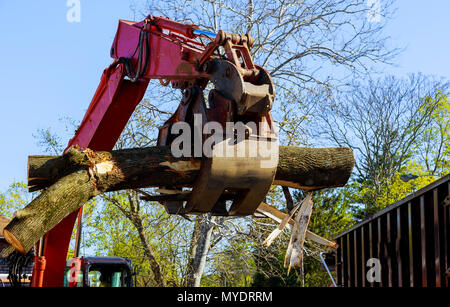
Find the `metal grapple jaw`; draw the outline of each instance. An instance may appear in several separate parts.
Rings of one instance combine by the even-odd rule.
[[[213,147],[213,157],[203,159],[200,173],[195,183],[190,197],[183,208],[186,213],[198,214],[211,212],[213,215],[238,216],[252,215],[268,193],[273,181],[278,161],[278,146],[271,140],[260,140],[256,139],[248,139],[235,143],[230,139],[226,139]],[[255,150],[254,155],[248,152]]]
[[[172,129],[180,123],[186,123],[192,132],[190,142],[184,143],[197,145],[201,139],[201,150],[194,148],[190,153],[200,153],[201,156],[190,156],[202,159],[199,175],[190,191],[183,190],[183,187],[163,187],[161,191],[167,195],[167,200],[161,201],[168,213],[185,215],[209,213],[222,216],[243,216],[252,215],[268,193],[273,182],[278,163],[278,139],[274,123],[270,111],[272,107],[275,94],[272,79],[266,70],[249,62],[249,55],[245,56],[245,49],[240,49],[231,44],[227,51],[241,55],[241,59],[233,62],[225,59],[215,58],[203,64],[204,71],[210,75],[210,80],[214,85],[214,89],[210,91],[207,105],[204,98],[203,89],[199,84],[184,89],[183,98],[177,110],[159,131],[158,146],[180,145],[177,135],[172,134]]]

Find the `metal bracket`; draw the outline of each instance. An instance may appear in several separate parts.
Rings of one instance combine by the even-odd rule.
[[[255,65],[255,66],[259,73],[257,79],[252,83],[244,81],[244,80],[237,66],[228,61],[222,60],[213,60],[210,64],[211,80],[214,84],[217,91],[226,98],[236,103],[237,115],[252,114],[265,115],[271,110],[275,94],[272,80],[268,72],[263,68]]]

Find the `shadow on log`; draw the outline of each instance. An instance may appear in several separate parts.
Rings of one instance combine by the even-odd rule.
[[[64,156],[30,156],[28,162],[28,183],[30,191],[45,189],[42,193],[23,209],[18,211],[13,219],[5,228],[3,232],[5,238],[18,252],[27,253],[39,239],[68,215],[82,206],[90,199],[101,193],[128,189],[165,186],[186,187],[192,186],[199,172],[201,164],[201,158],[176,158],[171,153],[170,147],[151,147],[149,148],[127,149],[108,152],[95,152],[88,149],[83,151],[73,148]],[[346,148],[333,148],[317,149],[280,146],[279,153],[279,161],[274,184],[307,190],[337,187],[345,185],[350,177],[355,161],[351,150]]]

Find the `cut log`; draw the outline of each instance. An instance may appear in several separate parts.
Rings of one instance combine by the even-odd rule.
[[[31,190],[47,189],[23,209],[18,211],[13,219],[5,228],[3,232],[5,238],[18,252],[27,253],[41,237],[55,226],[64,218],[85,204],[89,199],[103,192],[159,186],[168,186],[177,187],[192,186],[201,166],[201,160],[192,158],[175,158],[171,153],[170,147],[153,147],[149,148],[129,149],[109,152],[94,152],[89,149],[82,151],[73,148],[63,156],[33,156],[29,158],[28,171],[28,182]],[[280,147],[280,160],[275,183],[310,190],[329,187],[344,186],[350,176],[354,163],[352,151],[344,148],[324,149],[316,149]]]
[[[193,158],[176,158],[171,153],[170,147],[151,147],[145,148],[120,150],[109,152],[95,152],[96,159],[86,159],[82,153],[76,154],[72,152],[63,156],[30,156],[28,160],[28,184],[30,192],[40,190],[48,187],[61,178],[83,167],[88,166],[96,161],[112,161],[120,171],[121,179],[108,187],[107,191],[112,191],[124,189],[166,186],[192,186],[201,166],[201,160]],[[298,189],[311,190],[344,186],[350,177],[355,162],[352,151],[347,148],[301,148],[285,146],[280,146],[279,153],[279,162],[275,178],[274,184]]]
[[[16,212],[15,216],[9,224],[4,228],[3,235],[8,242],[18,251],[23,254],[27,253],[40,238],[55,226],[68,215],[78,209],[90,199],[98,193],[87,171],[80,171],[62,178],[42,193],[23,209]]]

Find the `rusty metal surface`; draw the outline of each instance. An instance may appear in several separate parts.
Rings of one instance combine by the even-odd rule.
[[[448,253],[450,249],[450,174],[440,179],[384,209],[373,216],[354,226],[334,238],[339,245],[336,255],[336,274],[338,286],[345,287],[449,287],[450,275],[450,266]],[[376,280],[369,280],[367,275],[373,273],[371,269],[375,266],[368,264],[368,260],[374,258],[380,263],[380,278]]]

